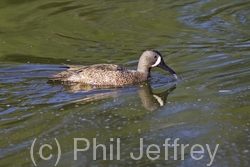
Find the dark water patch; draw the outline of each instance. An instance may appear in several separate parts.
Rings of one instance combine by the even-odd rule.
[[[228,3],[226,2],[221,2],[221,6],[217,7],[218,8],[214,7],[214,2],[205,2],[201,3],[196,3],[195,6],[201,8],[205,9],[204,10],[192,12],[194,14],[189,14],[180,18],[183,23],[191,27],[193,27],[199,29],[207,30],[214,34],[215,35],[219,33],[220,33],[224,34],[228,36],[227,39],[230,39],[230,36],[234,36],[237,34],[239,39],[240,38],[244,38],[243,34],[247,35],[246,34],[245,30],[247,29],[248,23],[244,18],[248,18],[249,12],[246,12],[246,7],[250,5],[250,3],[245,1],[237,3],[235,2]],[[187,7],[189,8],[184,8],[184,13],[189,13],[187,12],[195,9],[191,6]],[[236,22],[240,22],[241,26],[239,27]]]
[[[73,10],[80,8],[84,7],[82,6],[84,5],[79,5],[73,6],[75,5],[69,5],[71,6],[62,7],[59,9],[55,11],[50,13],[48,16],[51,16],[59,14],[65,12]]]
[[[212,12],[208,15],[203,15],[198,18],[198,19],[202,20],[206,20],[210,19],[215,16],[225,12],[227,14],[232,14],[240,10],[245,8],[247,6],[245,5],[250,5],[250,3],[248,2],[243,2],[241,3],[233,3],[224,5],[217,8],[213,8],[210,12]]]
[[[60,58],[58,59],[46,57],[40,57],[33,55],[20,54],[16,53],[18,54],[5,55],[1,57],[0,56],[0,60],[5,61],[3,62],[20,63],[27,63],[36,64],[34,63],[43,64],[57,64],[57,62],[66,63],[72,60],[66,59],[60,59]]]
[[[15,5],[25,3],[29,3],[34,1],[36,0],[3,0],[5,3],[13,5],[14,4]]]
[[[75,1],[69,1],[65,2],[49,2],[45,4],[38,6],[37,9],[41,9],[41,10],[53,8],[58,7],[60,7],[64,5],[68,5],[74,2]]]

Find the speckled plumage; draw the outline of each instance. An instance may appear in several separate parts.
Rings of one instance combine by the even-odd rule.
[[[78,66],[71,65],[67,65],[69,69],[58,74],[53,75],[49,80],[56,80],[70,82],[77,82],[86,84],[95,85],[102,86],[100,85],[115,86],[128,85],[130,84],[142,82],[147,80],[150,75],[150,69],[156,66],[164,68],[160,66],[167,66],[165,70],[169,71],[176,76],[174,71],[165,64],[160,53],[156,51],[152,50],[148,50],[144,52],[141,57],[140,57],[137,70],[129,70],[125,68],[112,64],[99,64],[87,66],[83,66],[77,65]]]

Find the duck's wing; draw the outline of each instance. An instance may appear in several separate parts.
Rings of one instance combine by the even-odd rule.
[[[63,81],[67,81],[69,77],[76,75],[78,75],[82,73],[98,73],[98,71],[102,70],[104,73],[110,71],[123,71],[127,70],[126,68],[118,66],[119,65],[107,64],[97,64],[88,66],[76,65],[69,65],[63,64],[68,68],[67,71],[63,71],[57,74],[52,75],[50,78],[50,80],[56,81],[57,80]]]

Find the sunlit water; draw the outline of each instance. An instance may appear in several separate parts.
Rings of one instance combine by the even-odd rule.
[[[250,117],[250,94],[249,73],[250,57],[250,1],[231,1],[227,0],[217,1],[173,1],[120,2],[114,1],[59,1],[3,0],[0,5],[0,91],[0,166],[34,166],[30,153],[32,142],[37,138],[33,149],[34,161],[37,166],[54,166],[58,157],[58,151],[55,139],[60,143],[61,154],[58,166],[208,166],[250,166],[250,135],[249,131]],[[159,69],[152,69],[152,78],[149,82],[130,86],[114,88],[84,88],[76,84],[67,84],[48,82],[48,77],[63,70],[61,64],[76,64],[115,63],[131,69],[136,69],[139,56],[145,49],[155,49],[161,52],[167,64],[177,72],[180,79],[176,82],[171,75]],[[89,150],[77,152],[77,160],[74,160],[74,137],[88,140],[90,144]],[[98,144],[104,144],[106,148],[107,160],[104,160],[102,148],[98,148],[95,161],[93,143],[95,138]],[[176,138],[179,145],[176,150],[173,146],[168,146],[168,155],[163,145],[168,138],[171,145]],[[202,159],[196,160],[192,157],[191,148],[196,144],[202,145],[204,152],[197,146],[195,150],[200,152],[194,156]],[[53,155],[50,160],[43,160],[39,153],[39,148],[44,144],[49,144],[53,148],[46,147],[41,151],[45,158]],[[79,141],[78,146],[81,150],[87,147],[86,141]],[[148,146],[152,146],[150,156],[156,160],[149,159],[146,152]],[[131,153],[138,158],[140,154],[140,148],[143,149],[143,156],[137,160],[133,160]],[[185,145],[189,144],[182,153],[181,144]],[[216,155],[212,161],[209,150]],[[140,139],[143,139],[143,147],[140,146]],[[159,146],[159,151],[152,143]],[[120,144],[116,142],[119,138]],[[113,153],[113,158],[109,155]]]

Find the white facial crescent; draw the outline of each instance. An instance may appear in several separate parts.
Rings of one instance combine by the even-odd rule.
[[[158,56],[157,61],[156,60],[155,64],[154,64],[150,67],[155,67],[160,64],[161,60],[161,58],[162,57]]]
[[[160,105],[161,106],[165,105],[164,104],[162,100],[159,96],[155,95],[152,96],[155,97],[155,98],[158,102]]]

